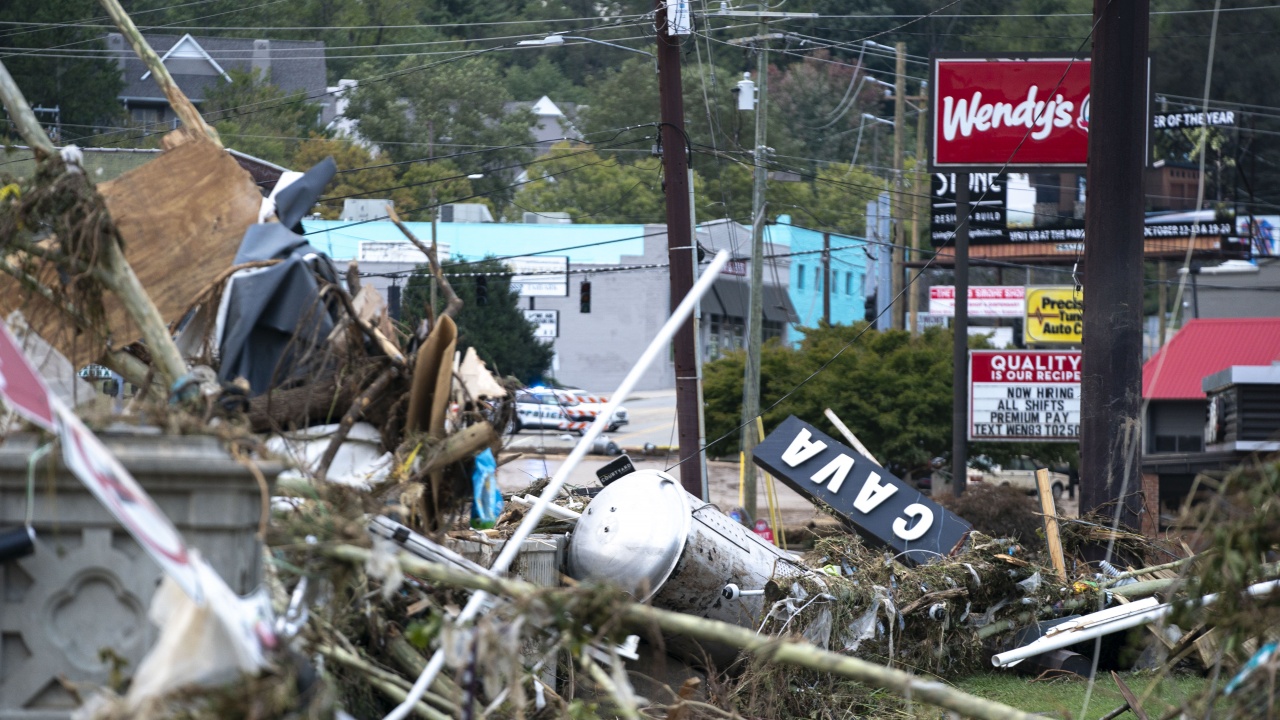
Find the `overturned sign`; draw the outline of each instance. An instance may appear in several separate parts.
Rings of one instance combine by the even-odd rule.
[[[912,564],[924,563],[953,552],[964,540],[971,528],[964,520],[943,508],[865,456],[836,441],[813,426],[791,415],[754,450],[755,462],[797,492],[827,504],[866,539],[892,548]]]

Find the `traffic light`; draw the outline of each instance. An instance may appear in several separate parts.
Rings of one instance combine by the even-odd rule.
[[[487,287],[487,276],[483,275],[476,276],[476,302],[478,306],[484,306],[488,304]]]
[[[583,280],[580,285],[580,313],[591,313],[591,282]]]

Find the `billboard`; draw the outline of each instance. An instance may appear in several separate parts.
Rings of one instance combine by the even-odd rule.
[[[971,441],[1014,441],[1071,442],[1079,440],[1081,353],[1074,350],[1046,351],[971,350],[969,366],[969,423],[968,436]]]
[[[1024,345],[1059,344],[1081,344],[1083,327],[1083,302],[1082,289],[1074,286],[1034,286],[1026,288],[1026,312],[1024,322]]]
[[[969,241],[970,245],[1009,242],[1008,194],[1008,176],[1002,173],[971,173],[969,177],[970,194]],[[930,235],[933,247],[942,247],[953,241],[957,225],[956,192],[957,173],[932,173],[931,178],[931,204]]]
[[[568,256],[524,256],[504,259],[505,264],[512,269],[511,288],[522,297],[567,297],[569,293],[568,277],[569,261]]]
[[[1089,120],[1090,62],[1087,58],[1018,55],[998,57],[982,56],[935,56],[931,62],[929,113],[930,169],[975,171],[1023,168],[1083,167],[1087,160]]]
[[[968,290],[968,315],[974,317],[1023,318],[1025,310],[1025,288],[1021,286],[970,286]],[[955,317],[955,286],[930,286],[929,314],[936,316]]]

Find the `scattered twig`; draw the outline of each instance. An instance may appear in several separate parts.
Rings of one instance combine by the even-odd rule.
[[[431,271],[437,282],[447,305],[441,312],[440,316],[456,317],[463,305],[463,301],[459,298],[442,272],[437,255],[436,246],[426,247],[400,219],[392,206],[388,204],[387,208],[388,216],[392,221],[410,241],[414,245],[427,256]]]
[[[579,660],[593,680],[598,685],[613,698],[614,704],[619,715],[627,720],[640,720],[639,712],[633,704],[627,700],[623,693],[613,680],[600,666],[591,659],[588,653],[584,651],[580,656]]]
[[[406,360],[403,354],[390,340],[377,329],[370,325],[359,316],[354,307],[351,296],[339,287],[335,285],[329,285],[325,289],[334,293],[343,305],[350,319],[361,331],[367,337],[374,342],[385,355],[395,364],[400,367],[406,367]]]

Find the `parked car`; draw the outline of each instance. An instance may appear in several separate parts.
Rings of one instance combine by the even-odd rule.
[[[975,458],[976,462],[972,462],[968,472],[968,483],[982,482],[1015,487],[1030,493],[1038,492],[1036,469],[1048,466],[1028,456],[1016,456],[1005,466],[993,463],[984,458]],[[1070,477],[1064,473],[1049,471],[1050,488],[1056,501],[1060,499],[1070,485]],[[984,466],[989,470],[979,469]]]
[[[582,434],[594,415],[584,418],[585,411],[568,412],[574,407],[568,405],[553,393],[545,392],[521,391],[516,394],[516,416],[508,425],[506,432],[513,434],[525,428],[546,429],[558,430]]]

